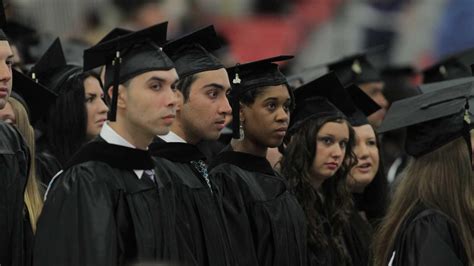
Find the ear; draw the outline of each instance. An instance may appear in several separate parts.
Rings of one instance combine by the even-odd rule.
[[[118,92],[117,107],[123,108],[126,108],[127,97],[127,93],[128,91],[124,86],[120,84],[118,90]],[[109,97],[110,101],[112,101],[113,90],[113,86],[110,86],[107,92]]]

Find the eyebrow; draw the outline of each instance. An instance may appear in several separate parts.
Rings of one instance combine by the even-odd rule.
[[[226,89],[223,85],[216,83],[209,83],[211,84],[207,84],[203,86],[203,88],[214,87],[220,90],[226,90]]]

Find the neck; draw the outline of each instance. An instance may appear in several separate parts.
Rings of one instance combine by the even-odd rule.
[[[241,141],[232,139],[231,144],[233,150],[240,152],[248,153],[254,155],[264,157],[266,157],[267,153],[268,147],[263,146],[258,144],[257,142],[253,141],[248,138],[243,138],[245,139]]]
[[[108,122],[110,127],[118,134],[138,149],[147,150],[149,145],[152,141],[154,136],[145,133],[143,129],[136,128],[128,123],[120,122],[123,118],[121,119],[118,117],[117,119],[119,122]]]
[[[178,113],[176,119],[170,128],[172,132],[173,132],[187,142],[187,143],[195,145],[200,141],[200,138],[191,134],[188,131],[190,130],[186,130],[186,129],[183,122],[179,119],[179,116]]]

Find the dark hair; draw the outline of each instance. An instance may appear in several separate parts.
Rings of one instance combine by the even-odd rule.
[[[85,94],[84,81],[89,77],[93,77],[100,80],[99,76],[93,72],[75,73],[60,85],[58,99],[50,106],[46,115],[41,121],[40,128],[44,135],[44,144],[47,148],[59,161],[63,166],[70,158],[86,141],[87,117],[87,113],[85,105]]]
[[[352,196],[346,183],[346,177],[356,160],[353,150],[354,142],[354,131],[343,115],[331,115],[308,120],[299,127],[292,135],[285,138],[286,147],[280,163],[281,173],[288,179],[290,190],[294,193],[305,213],[308,225],[307,241],[308,247],[314,254],[327,254],[335,259],[335,265],[351,265],[351,259],[343,244],[343,228],[348,222],[353,205]],[[311,176],[310,172],[316,155],[317,147],[316,135],[325,123],[330,122],[345,123],[349,129],[349,138],[343,163],[334,176],[324,181],[319,191],[311,185]]]
[[[182,79],[180,78],[176,86],[179,91],[183,94],[184,102],[187,102],[189,98],[190,93],[192,84],[196,81],[197,77],[196,74],[192,74],[194,75],[190,75],[183,78]]]
[[[388,200],[387,196],[389,192],[387,179],[384,173],[383,160],[382,161],[381,147],[379,137],[375,133],[379,156],[379,167],[377,172],[373,180],[366,187],[363,192],[359,207],[359,211],[364,211],[367,218],[371,224],[374,228],[378,226],[384,216],[386,212]]]

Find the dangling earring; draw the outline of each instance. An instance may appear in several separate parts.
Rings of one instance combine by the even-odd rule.
[[[239,130],[239,141],[242,141],[245,137],[245,135],[243,127],[243,121],[240,121]]]

